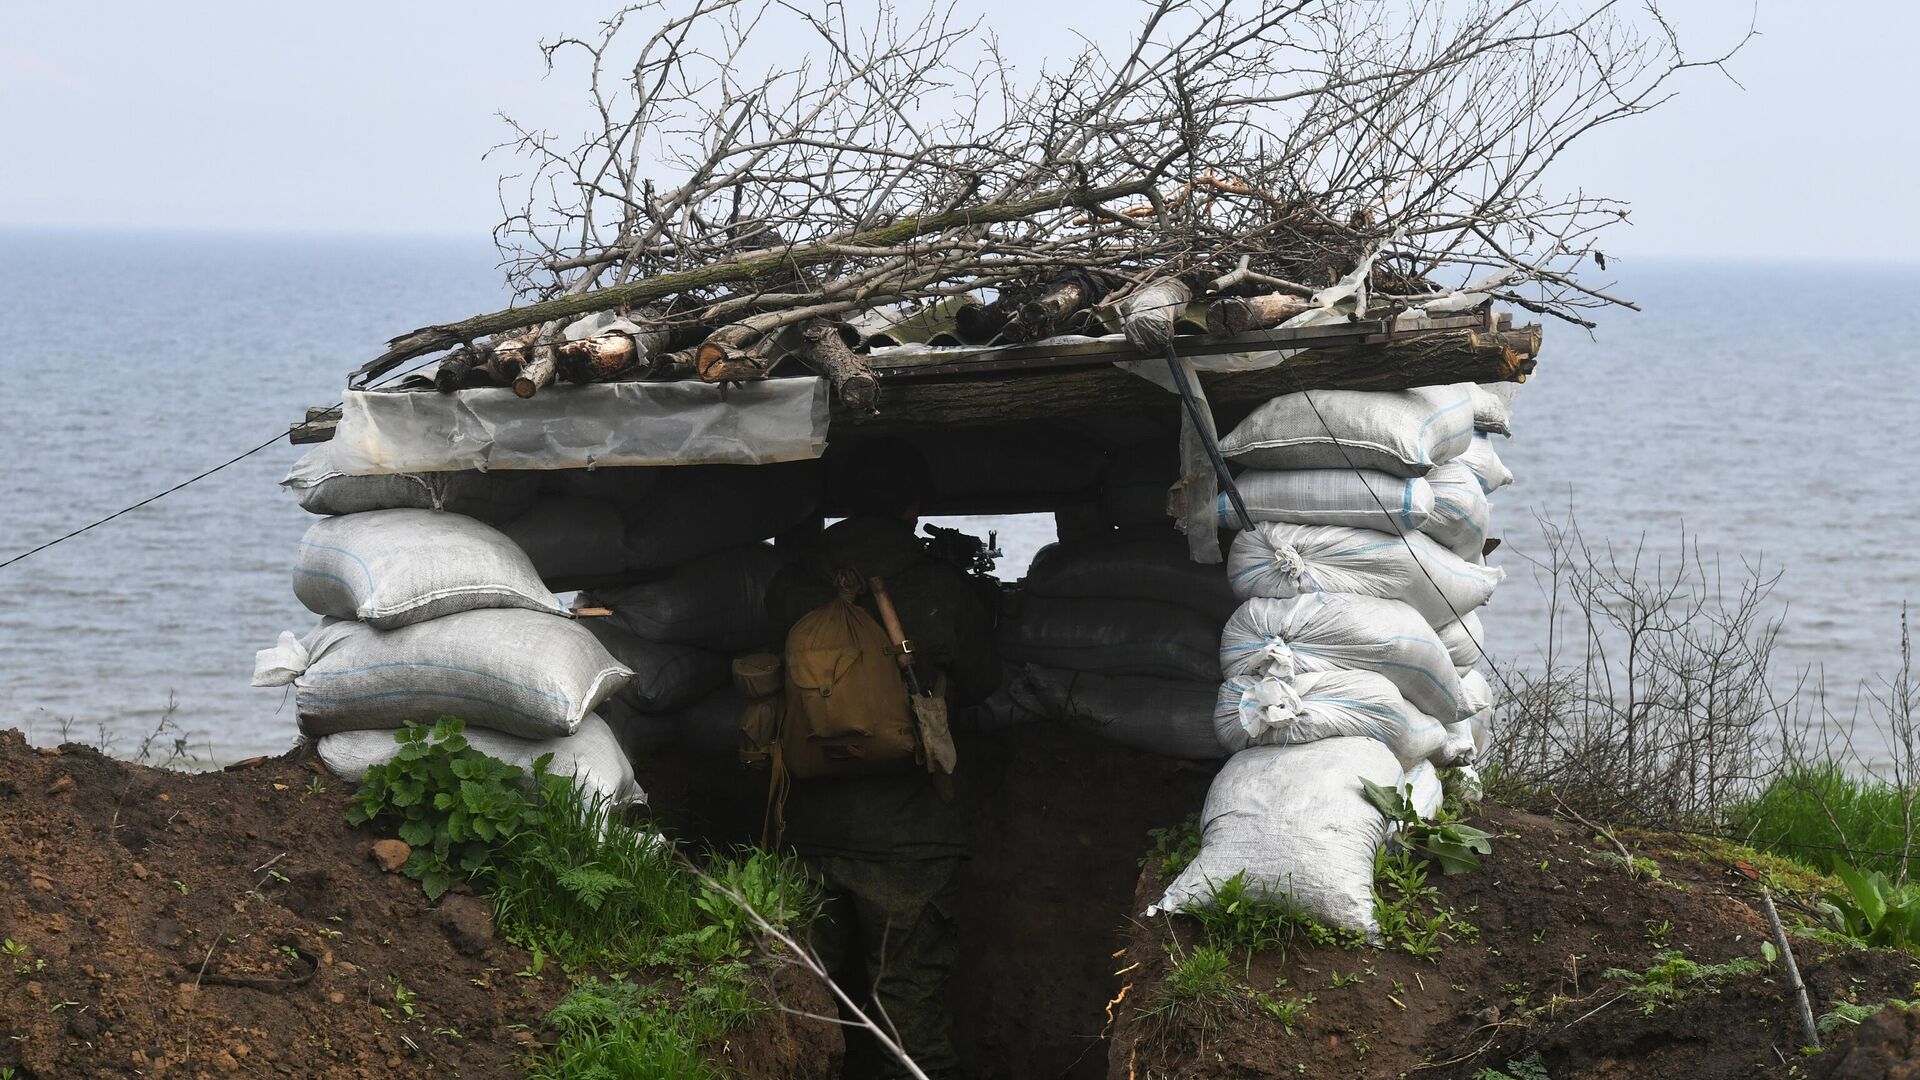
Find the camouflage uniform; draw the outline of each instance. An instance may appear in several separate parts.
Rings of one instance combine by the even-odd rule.
[[[841,985],[851,991],[868,986],[915,1061],[932,1077],[952,1072],[959,1064],[951,1039],[946,987],[957,957],[954,899],[967,850],[967,820],[961,805],[940,799],[925,773],[796,781],[786,802],[786,839],[804,859],[823,887],[828,902],[811,940]],[[853,517],[826,530],[816,553],[778,575],[768,591],[768,609],[783,628],[832,598],[831,571],[840,567],[883,579],[927,682],[944,672],[954,706],[968,705],[992,692],[1000,678],[989,615],[972,583],[956,568],[928,557],[905,520]],[[888,1062],[881,1064],[882,1076],[902,1075]]]

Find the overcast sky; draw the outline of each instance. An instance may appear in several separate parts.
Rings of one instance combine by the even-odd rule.
[[[587,32],[614,4],[584,0],[263,4],[255,2],[9,4],[0,41],[0,225],[465,235],[483,239],[497,216],[493,182],[502,165],[481,155],[506,135],[497,111],[580,124],[576,77],[546,75],[535,43],[564,31]],[[1562,164],[1561,183],[1631,200],[1634,224],[1608,241],[1614,254],[1782,258],[1911,259],[1920,228],[1907,206],[1920,160],[1913,97],[1920,5],[1900,0],[1759,0],[1757,37],[1731,67],[1744,90],[1711,73],[1686,81],[1681,97],[1656,114],[1602,132]],[[1071,32],[1126,24],[1113,0],[978,0],[971,6],[1000,31],[1017,63],[1037,64],[1051,44],[1066,50]],[[1700,53],[1737,39],[1754,13],[1745,0],[1666,0],[1663,6]]]

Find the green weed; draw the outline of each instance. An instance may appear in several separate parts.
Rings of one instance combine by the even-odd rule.
[[[1328,927],[1278,902],[1251,893],[1243,870],[1222,882],[1216,883],[1209,903],[1188,913],[1199,923],[1208,944],[1222,949],[1247,952],[1286,947],[1298,936],[1313,944],[1338,944],[1344,947],[1357,947],[1363,943],[1358,934]]]
[[[1141,866],[1153,865],[1161,878],[1170,879],[1178,874],[1198,856],[1201,845],[1199,814],[1192,814],[1174,827],[1149,829],[1148,835],[1153,847],[1141,861]]]
[[[1185,951],[1176,943],[1170,943],[1167,950],[1174,962],[1164,979],[1154,989],[1150,1003],[1140,1014],[1158,1039],[1165,1041],[1182,1032],[1194,1033],[1203,1037],[1217,1030],[1223,1017],[1230,1013],[1242,1012],[1253,1000],[1252,993],[1238,981],[1234,959],[1225,948],[1204,944]]]
[[[1845,894],[1833,893],[1821,906],[1837,929],[1869,946],[1909,949],[1920,947],[1920,885],[1912,882],[1897,885],[1880,871],[1863,872],[1843,863],[1835,863],[1834,873],[1845,886]]]
[[[1374,913],[1383,939],[1389,947],[1397,947],[1417,957],[1431,959],[1437,957],[1446,943],[1477,937],[1478,930],[1458,913],[1444,906],[1438,890],[1430,884],[1425,864],[1405,852],[1391,853],[1383,848],[1376,856],[1375,868]]]
[[[559,1041],[528,1067],[527,1080],[715,1080],[723,1073],[702,1058],[701,1045],[727,1030],[723,1023],[684,1002],[676,1002],[657,989],[622,980],[606,982],[590,978],[582,982],[546,1016],[546,1024],[560,1035]]]
[[[1666,950],[1656,954],[1653,965],[1639,972],[1616,968],[1605,971],[1605,977],[1623,982],[1625,995],[1637,1004],[1644,1015],[1651,1015],[1662,1006],[1670,1006],[1697,995],[1717,993],[1725,982],[1760,971],[1762,966],[1751,958],[1741,957],[1718,965],[1703,965],[1686,958],[1679,950]]]
[[[1471,871],[1479,867],[1479,855],[1491,854],[1490,834],[1442,814],[1431,820],[1422,818],[1412,805],[1410,786],[1402,790],[1384,787],[1362,777],[1361,782],[1368,798],[1397,829],[1396,839],[1399,844],[1434,861],[1449,875]]]
[[[1473,1080],[1552,1080],[1538,1051],[1534,1051],[1522,1057],[1509,1060],[1506,1064],[1505,1071],[1489,1067],[1481,1069],[1473,1074]]]
[[[1830,1033],[1843,1027],[1856,1026],[1890,1005],[1899,1011],[1915,1007],[1916,1003],[1905,1000],[1891,998],[1870,1004],[1858,1004],[1850,1002],[1836,1002],[1833,1008],[1818,1018],[1817,1025],[1821,1033]]]

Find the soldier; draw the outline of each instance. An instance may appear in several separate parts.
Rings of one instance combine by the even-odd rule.
[[[840,986],[856,994],[868,988],[909,1054],[935,1080],[958,1075],[946,989],[957,955],[954,901],[968,846],[966,817],[950,786],[912,765],[866,775],[795,780],[785,802],[785,839],[800,854],[823,887],[825,906],[811,940]],[[1000,681],[990,614],[973,582],[956,567],[929,556],[914,531],[931,485],[926,461],[909,443],[882,439],[857,448],[843,474],[851,516],[825,530],[813,551],[777,576],[768,592],[768,610],[784,629],[835,597],[835,575],[882,579],[913,649],[916,670],[927,687],[943,677],[950,706],[965,707],[989,695]],[[881,1076],[906,1075],[890,1058],[873,1066]],[[850,1075],[856,1075],[860,1051],[850,1046]],[[873,614],[874,598],[865,595],[859,602]]]

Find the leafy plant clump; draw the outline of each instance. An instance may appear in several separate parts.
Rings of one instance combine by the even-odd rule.
[[[1773,779],[1756,797],[1734,809],[1728,822],[1733,832],[1753,847],[1788,857],[1815,868],[1827,866],[1839,851],[1853,867],[1899,877],[1904,851],[1909,876],[1920,877],[1920,856],[1912,837],[1915,824],[1907,811],[1912,795],[1885,783],[1850,775],[1837,763],[1795,766]]]
[[[1651,1015],[1663,1006],[1671,1006],[1694,996],[1717,993],[1727,981],[1763,970],[1762,965],[1751,958],[1739,957],[1721,964],[1703,965],[1689,959],[1678,949],[1657,952],[1653,964],[1641,972],[1616,968],[1606,970],[1605,977],[1623,982],[1625,995],[1637,1004],[1644,1015]]]
[[[1863,1004],[1842,1001],[1835,1003],[1832,1009],[1822,1014],[1817,1021],[1818,1029],[1823,1033],[1831,1033],[1844,1027],[1857,1026],[1890,1005],[1897,1010],[1906,1010],[1916,1007],[1916,1002],[1895,998],[1890,998],[1878,1002]]]
[[[1534,1051],[1521,1057],[1509,1060],[1504,1069],[1484,1068],[1474,1073],[1473,1080],[1552,1080],[1538,1051]]]
[[[1844,885],[1847,894],[1832,893],[1820,906],[1839,931],[1869,946],[1908,949],[1920,948],[1920,883],[1897,884],[1881,871],[1864,872],[1845,863],[1835,863],[1834,874]]]
[[[429,897],[437,899],[456,881],[489,878],[497,850],[542,816],[542,801],[520,785],[524,770],[487,756],[468,746],[460,719],[445,716],[430,728],[415,724],[395,733],[401,748],[391,760],[369,768],[347,816],[354,826],[377,822],[391,827],[413,850],[402,872],[421,883]],[[547,774],[551,753],[536,760],[531,781],[535,789],[572,788],[568,780]]]
[[[1224,1015],[1245,1011],[1254,1001],[1252,992],[1240,982],[1234,958],[1226,948],[1201,944],[1186,951],[1176,941],[1166,946],[1173,963],[1164,979],[1154,988],[1150,1003],[1140,1013],[1155,1036],[1164,1043],[1183,1031],[1203,1037],[1217,1030]]]
[[[1362,777],[1361,781],[1369,801],[1385,815],[1396,830],[1397,843],[1436,862],[1445,874],[1452,875],[1477,869],[1480,864],[1478,856],[1491,853],[1491,834],[1451,818],[1444,813],[1431,820],[1422,818],[1411,802],[1411,788],[1395,789],[1379,785]]]
[[[1365,943],[1359,934],[1325,925],[1283,903],[1260,896],[1250,891],[1245,871],[1239,871],[1224,881],[1215,883],[1209,903],[1187,913],[1197,921],[1208,944],[1224,950],[1251,952],[1288,947],[1298,936],[1313,944],[1336,944],[1354,949]]]

